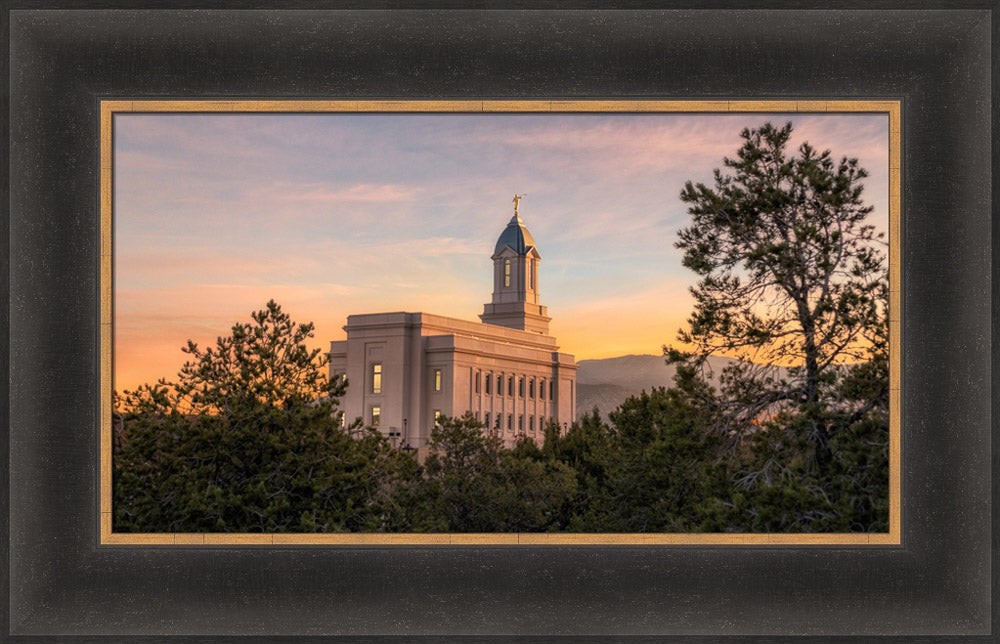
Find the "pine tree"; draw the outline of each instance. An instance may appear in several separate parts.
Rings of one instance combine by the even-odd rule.
[[[378,433],[361,431],[354,437],[342,426],[336,402],[347,383],[327,381],[324,368],[325,358],[318,349],[309,350],[304,342],[312,336],[313,324],[297,324],[272,301],[251,316],[251,322],[234,324],[228,336],[218,338],[214,347],[202,349],[190,340],[183,351],[190,356],[174,382],[162,381],[123,393],[116,406],[123,425],[113,459],[114,530],[136,532],[310,532],[382,530],[394,527],[401,512],[394,490],[406,488],[396,480],[420,475],[412,457],[392,449]]]
[[[713,187],[687,182],[681,194],[693,222],[680,232],[676,246],[684,252],[683,263],[701,278],[691,290],[696,302],[687,327],[677,335],[682,347],[664,347],[669,362],[705,377],[710,354],[736,359],[717,376],[718,389],[705,400],[714,413],[713,428],[726,438],[737,467],[736,483],[757,495],[744,505],[744,518],[753,517],[737,529],[879,529],[884,505],[877,497],[887,491],[885,458],[888,431],[887,270],[881,235],[867,220],[873,209],[862,200],[865,170],[849,157],[836,162],[829,151],[818,152],[807,143],[790,152],[791,123],[779,128],[769,124],[741,132],[743,143],[734,158],[723,159],[726,171],[715,169]],[[859,521],[852,513],[864,505],[868,518]],[[850,508],[842,508],[844,495],[852,499]],[[849,455],[853,451],[869,454],[861,459]],[[837,487],[841,497],[831,497]]]

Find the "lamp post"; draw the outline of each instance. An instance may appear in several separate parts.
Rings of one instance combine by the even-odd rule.
[[[408,440],[407,425],[407,420],[405,417],[403,420],[403,426],[402,439],[403,445],[401,449],[408,453],[414,449],[410,444]]]

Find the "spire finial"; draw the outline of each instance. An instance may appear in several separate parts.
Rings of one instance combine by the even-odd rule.
[[[519,202],[525,195],[521,194],[515,194],[512,201],[514,204],[514,215],[518,217],[518,212]]]

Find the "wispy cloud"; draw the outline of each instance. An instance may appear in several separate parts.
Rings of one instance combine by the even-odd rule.
[[[358,184],[338,189],[318,182],[302,183],[280,181],[264,186],[259,186],[247,192],[246,199],[257,202],[299,202],[318,203],[330,205],[350,205],[358,203],[382,203],[414,200],[421,191],[416,187],[393,184]]]
[[[298,319],[316,321],[316,347],[340,337],[347,314],[383,310],[421,310],[474,320],[493,289],[489,254],[511,214],[513,193],[527,193],[520,210],[543,256],[539,282],[562,348],[584,358],[656,350],[671,339],[691,308],[686,286],[693,281],[672,244],[689,217],[678,197],[685,180],[711,181],[712,171],[737,150],[741,128],[792,120],[796,145],[804,139],[836,156],[856,156],[871,173],[865,194],[877,208],[876,221],[884,227],[887,214],[887,122],[873,115],[783,114],[576,114],[572,115],[392,114],[134,114],[116,118],[115,230],[116,240],[116,375],[123,379],[150,379],[177,371],[180,347],[188,337],[212,340],[273,296]]]

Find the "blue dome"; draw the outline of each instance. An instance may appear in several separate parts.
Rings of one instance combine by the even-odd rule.
[[[499,253],[505,246],[509,246],[513,250],[520,256],[526,255],[535,245],[533,238],[518,215],[516,213],[511,219],[501,234],[497,241],[494,253]]]

